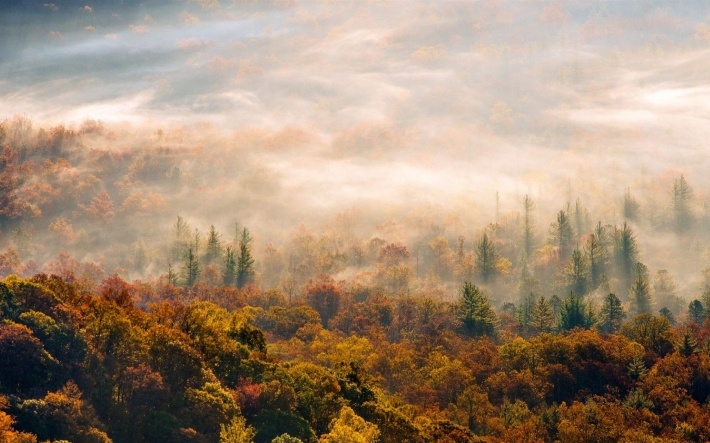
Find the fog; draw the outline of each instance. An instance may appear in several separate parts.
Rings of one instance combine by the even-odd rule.
[[[526,193],[536,202],[534,218],[538,245],[544,243],[555,213],[578,200],[596,224],[622,224],[621,200],[627,188],[639,202],[641,217],[633,222],[643,262],[652,270],[669,269],[686,297],[694,296],[710,239],[706,224],[710,182],[707,144],[710,132],[710,7],[703,1],[556,1],[239,1],[42,1],[0,5],[0,119],[8,129],[30,120],[33,127],[6,136],[13,143],[62,124],[77,134],[65,147],[78,174],[97,176],[101,184],[93,191],[106,190],[119,206],[133,190],[156,197],[140,215],[126,205],[124,222],[103,234],[99,223],[84,227],[88,240],[67,244],[43,238],[49,224],[63,216],[78,228],[84,223],[75,207],[46,209],[37,218],[22,217],[6,223],[5,232],[27,222],[44,248],[33,257],[42,264],[67,247],[80,258],[108,263],[109,272],[122,264],[110,256],[125,254],[138,238],[155,247],[152,274],[165,273],[160,264],[161,249],[178,213],[203,234],[212,223],[229,239],[234,221],[251,228],[259,252],[269,243],[285,247],[301,224],[318,235],[347,226],[363,241],[375,236],[413,246],[438,225],[454,249],[455,238],[463,234],[471,246],[489,222],[515,226]],[[682,173],[693,188],[694,232],[680,238],[667,228],[673,183]],[[112,176],[89,153],[110,152],[113,160],[167,149],[134,167],[131,174]],[[165,179],[176,167],[181,177],[170,186]],[[78,199],[88,206],[93,193]]]

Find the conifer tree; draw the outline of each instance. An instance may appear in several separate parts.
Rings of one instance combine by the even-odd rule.
[[[687,232],[692,224],[692,213],[690,203],[693,194],[692,189],[688,184],[684,176],[682,175],[674,181],[673,192],[673,210],[675,231],[680,234]]]
[[[482,239],[478,244],[475,252],[476,254],[476,270],[484,283],[488,283],[496,274],[496,270],[495,266],[497,262],[498,258],[493,242],[488,237],[487,233],[484,233]]]
[[[570,293],[569,297],[565,299],[561,308],[560,315],[559,328],[562,330],[570,330],[578,327],[588,329],[594,324],[594,314],[591,307],[581,296],[574,293]]]
[[[588,236],[586,247],[586,251],[589,261],[590,281],[592,290],[596,289],[604,280],[604,276],[607,270],[609,259],[607,245],[607,236],[605,227],[599,221],[593,233]]]
[[[649,285],[641,273],[639,273],[636,278],[629,292],[629,296],[636,315],[640,314],[651,313],[652,307],[652,303]]]
[[[240,288],[253,281],[254,273],[253,265],[255,264],[251,254],[251,245],[252,239],[246,226],[242,231],[241,237],[239,241],[239,256],[237,262],[237,273],[236,278],[237,286]]]
[[[619,299],[615,294],[609,293],[604,299],[599,315],[599,331],[609,333],[617,333],[621,328],[622,323],[626,315]]]
[[[528,194],[526,194],[523,200],[524,213],[523,240],[523,247],[526,257],[530,257],[533,251],[533,243],[534,239],[532,214],[535,204]]]
[[[557,216],[556,222],[551,225],[550,231],[553,246],[557,247],[559,251],[559,256],[561,260],[567,260],[571,254],[574,235],[567,212],[561,209]]]
[[[205,264],[210,264],[217,260],[221,257],[222,253],[222,247],[220,239],[220,234],[216,230],[215,225],[210,225],[208,233],[206,248],[204,259]]]
[[[458,307],[458,318],[461,322],[466,333],[472,336],[494,336],[496,332],[498,321],[497,317],[490,305],[490,303],[486,296],[482,294],[478,287],[469,282],[464,282],[461,288],[461,292]]]
[[[624,220],[630,221],[634,221],[638,218],[639,204],[635,198],[631,193],[629,188],[626,188],[623,198],[622,203],[622,208],[623,216]]]
[[[691,301],[688,307],[688,320],[697,324],[701,326],[707,316],[706,309],[698,299]]]
[[[555,324],[555,315],[550,302],[541,296],[536,302],[532,312],[532,327],[539,332],[550,332]]]
[[[200,272],[200,268],[198,260],[196,255],[193,251],[193,248],[189,248],[187,253],[185,259],[183,267],[183,280],[186,286],[193,286],[197,280],[199,276]]]
[[[589,265],[587,258],[579,248],[574,248],[567,271],[567,279],[568,289],[576,294],[581,296],[586,295],[589,289],[589,282],[590,278]]]
[[[634,276],[634,266],[638,259],[638,250],[635,236],[630,226],[625,221],[621,228],[615,228],[614,235],[614,261],[621,285],[621,290],[626,291],[632,284]]]
[[[223,273],[223,284],[226,286],[231,286],[235,284],[237,264],[234,251],[231,247],[227,247],[224,261],[225,269]]]

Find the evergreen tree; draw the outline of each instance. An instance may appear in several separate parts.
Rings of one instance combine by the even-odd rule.
[[[247,228],[246,227],[242,229],[242,234],[239,243],[239,256],[237,262],[237,273],[236,277],[237,285],[240,288],[253,281],[254,273],[253,265],[255,264],[251,254],[251,243],[252,239]]]
[[[472,336],[494,336],[496,332],[498,321],[497,317],[490,305],[490,303],[486,296],[482,294],[478,287],[469,282],[464,282],[461,288],[461,293],[458,305],[458,318],[461,322],[466,333]]]
[[[475,251],[476,257],[476,270],[484,283],[488,283],[495,275],[497,271],[495,267],[498,257],[493,243],[485,232],[480,242],[479,242]]]
[[[550,298],[550,304],[553,310],[555,321],[556,324],[559,320],[559,318],[561,311],[563,303],[561,299],[555,294],[553,294]]]
[[[703,305],[699,300],[695,299],[696,300],[691,301],[688,307],[688,320],[697,324],[702,325],[707,315],[706,310]]]
[[[586,303],[582,297],[574,293],[570,293],[570,296],[564,300],[560,312],[559,328],[562,330],[570,330],[578,327],[588,329],[594,324],[594,314],[590,305]]]
[[[220,235],[215,229],[214,225],[210,225],[208,235],[204,260],[205,264],[210,264],[219,259],[222,255],[222,247],[220,239]]]
[[[552,237],[552,244],[558,248],[559,252],[559,256],[561,260],[566,261],[569,257],[571,253],[574,235],[567,211],[561,210],[557,216],[557,220],[551,226],[550,233]]]
[[[530,293],[522,298],[519,306],[515,312],[515,316],[518,322],[521,335],[525,336],[529,335],[533,320],[533,313],[537,299],[533,293]]]
[[[540,290],[540,283],[530,270],[527,263],[524,252],[523,251],[520,261],[520,270],[518,288],[519,296],[523,298],[530,294],[538,294]]]
[[[609,293],[604,299],[599,315],[599,331],[609,333],[617,333],[621,328],[622,323],[626,315],[619,299],[615,294]]]
[[[673,193],[673,211],[675,231],[680,234],[687,232],[692,224],[692,213],[690,205],[693,191],[682,174],[679,179],[674,180]]]
[[[532,214],[535,204],[528,194],[526,194],[523,200],[524,213],[523,240],[523,247],[526,257],[530,257],[533,251],[534,243],[533,245],[534,239]]]
[[[652,286],[655,299],[658,305],[667,307],[676,314],[682,312],[684,305],[684,299],[678,295],[677,286],[668,270],[658,270],[654,278]]]
[[[590,215],[588,211],[580,205],[579,199],[577,199],[575,203],[575,222],[576,232],[578,236],[588,231],[590,223]]]
[[[638,253],[636,239],[630,226],[624,221],[623,227],[614,229],[614,259],[616,268],[620,281],[622,290],[626,291],[631,285],[633,281],[634,266],[638,259]]]
[[[624,220],[629,221],[633,221],[637,220],[640,205],[635,198],[631,193],[629,188],[626,188],[623,198],[622,205],[623,211],[623,216]]]
[[[171,251],[171,259],[174,261],[179,261],[183,260],[189,246],[189,238],[190,236],[189,227],[182,217],[178,215],[174,227],[175,231],[175,235]]]
[[[224,271],[222,274],[222,281],[224,284],[224,286],[233,286],[237,277],[237,260],[234,255],[234,251],[235,250],[228,246],[224,256]]]
[[[640,355],[635,355],[630,363],[629,362],[628,368],[629,374],[632,379],[637,380],[648,373],[648,370],[643,359]]]
[[[579,248],[574,248],[567,271],[567,279],[568,289],[576,294],[581,296],[586,295],[589,289],[589,279],[590,281],[589,264],[587,258]]]
[[[168,266],[167,279],[169,284],[175,286],[179,285],[178,284],[178,275],[174,270],[170,261],[168,261]]]
[[[660,316],[664,317],[668,321],[670,325],[675,325],[676,322],[673,313],[666,307],[662,307],[659,311]]]
[[[679,354],[685,357],[689,357],[697,352],[698,345],[697,341],[691,332],[689,328],[686,327],[678,343],[677,348]]]
[[[599,221],[595,229],[594,233],[590,234],[587,240],[586,251],[589,261],[590,281],[592,290],[596,289],[604,280],[604,276],[607,270],[609,260],[606,235],[606,230]]]
[[[651,313],[652,309],[652,303],[649,285],[640,272],[636,278],[629,292],[629,296],[636,315],[647,313]]]
[[[194,285],[198,278],[200,273],[200,268],[198,260],[196,255],[193,251],[193,248],[189,248],[187,253],[185,259],[183,266],[183,280],[185,283],[185,285],[190,287]]]
[[[706,268],[701,271],[701,280],[699,284],[700,298],[704,305],[705,306],[710,306],[710,268]]]
[[[555,324],[555,315],[550,302],[541,296],[535,304],[532,313],[532,322],[531,324],[533,328],[540,332],[550,332]]]

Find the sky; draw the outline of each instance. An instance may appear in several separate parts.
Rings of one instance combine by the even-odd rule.
[[[354,207],[381,208],[381,216],[418,204],[426,211],[479,213],[481,220],[491,221],[494,202],[515,209],[526,192],[539,202],[539,211],[578,198],[610,223],[621,221],[617,208],[610,206],[629,187],[648,205],[663,197],[676,176],[684,173],[702,200],[710,186],[706,145],[710,136],[710,6],[706,1],[395,1],[205,0],[0,1],[0,119],[24,114],[39,125],[80,125],[87,118],[139,130],[190,131],[211,155],[232,155],[225,145],[240,145],[244,163],[227,161],[239,170],[237,186],[262,190],[252,198],[276,201],[267,211],[282,212],[292,226],[312,213],[332,213]]]

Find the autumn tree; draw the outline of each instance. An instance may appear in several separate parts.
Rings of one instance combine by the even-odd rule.
[[[702,303],[696,299],[691,301],[688,307],[688,320],[701,326],[707,315],[706,310]]]
[[[458,318],[461,322],[467,334],[473,336],[480,336],[484,335],[491,336],[495,335],[498,321],[495,313],[491,307],[488,299],[480,290],[477,286],[469,282],[464,282],[460,290],[460,296],[458,304]]]

